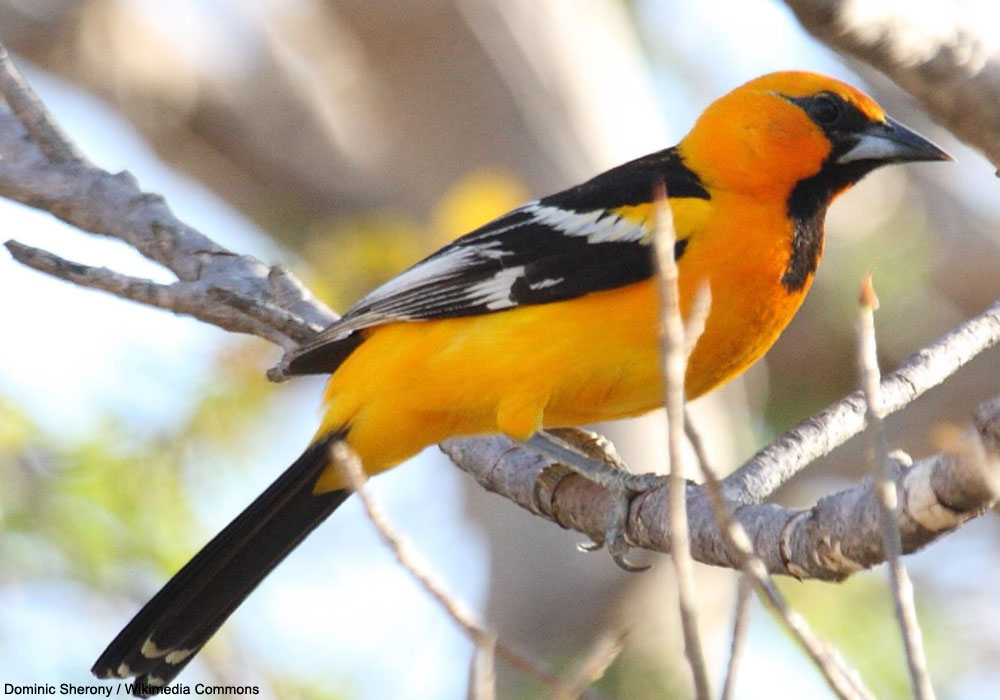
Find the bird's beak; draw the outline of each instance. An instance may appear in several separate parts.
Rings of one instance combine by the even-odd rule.
[[[885,122],[873,122],[860,133],[858,141],[836,161],[841,164],[864,160],[875,161],[882,163],[893,163],[911,161],[948,161],[954,159],[932,142],[887,116]]]

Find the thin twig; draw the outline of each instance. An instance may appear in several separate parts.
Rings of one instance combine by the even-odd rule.
[[[563,687],[565,682],[555,674],[539,665],[528,655],[521,651],[515,649],[507,644],[502,644],[498,642],[495,649],[495,656],[505,661],[509,666],[527,676],[535,678],[543,685],[553,690],[557,690]],[[606,696],[588,688],[579,695],[581,700],[613,700]]]
[[[696,697],[700,700],[709,700],[712,694],[698,629],[686,505],[685,457],[683,448],[684,434],[684,381],[687,355],[684,334],[684,323],[681,315],[678,286],[678,269],[674,256],[675,232],[665,186],[662,181],[656,184],[654,193],[655,213],[653,241],[661,310],[661,351],[664,379],[664,397],[667,419],[670,471],[668,478],[668,516],[670,532],[670,553],[677,577],[679,610],[683,630],[685,654],[693,677]]]
[[[372,499],[365,485],[365,478],[359,458],[344,442],[337,442],[331,449],[332,462],[348,478],[351,488],[358,496],[368,517],[383,540],[389,547],[399,562],[442,607],[476,644],[489,643],[493,635],[480,623],[475,614],[466,604],[445,590],[444,586],[406,539],[398,534],[379,505]]]
[[[553,692],[551,700],[575,700],[581,697],[586,688],[594,683],[602,677],[608,668],[620,654],[624,648],[626,632],[605,633],[597,640],[590,651],[581,662],[577,671],[569,681],[565,683],[563,687]]]
[[[94,267],[67,260],[47,251],[10,240],[4,244],[15,260],[31,268],[79,286],[105,291],[115,296],[184,315],[188,315],[229,331],[249,334],[264,338],[286,348],[296,342],[282,332],[288,326],[276,327],[268,322],[274,319],[262,313],[260,308],[250,309],[245,313],[231,305],[221,306],[207,298],[219,290],[208,289],[199,283],[177,282],[166,286],[147,279],[125,275],[104,267]]]
[[[684,327],[684,351],[685,363],[689,359],[692,353],[705,329],[705,325],[711,309],[712,298],[710,285],[707,280],[703,280],[698,286],[693,299],[690,304],[687,318]]]
[[[470,668],[468,700],[495,700],[496,694],[495,654],[496,646],[496,636],[484,643],[477,644]]]
[[[6,48],[0,43],[0,92],[13,113],[23,125],[32,139],[52,162],[83,162],[83,157],[62,131],[43,104],[14,65]]]
[[[919,700],[934,700],[935,696],[922,643],[922,636],[916,613],[912,584],[901,558],[902,547],[898,519],[900,512],[899,498],[895,485],[882,416],[874,316],[878,303],[870,274],[865,277],[859,299],[859,320],[858,324],[859,364],[862,387],[866,397],[867,413],[873,470],[880,509],[880,519],[895,612],[903,638],[907,664],[915,697]]]
[[[753,585],[748,576],[742,575],[738,578],[729,657],[720,700],[731,700],[735,687],[736,671],[745,640],[748,627],[751,597],[753,590]]]
[[[805,619],[789,606],[769,576],[766,564],[754,551],[752,542],[742,524],[733,517],[724,500],[720,481],[705,454],[700,435],[691,421],[687,419],[685,431],[700,460],[706,488],[716,521],[740,568],[767,605],[784,623],[824,676],[834,693],[843,700],[873,700],[874,696],[867,690],[856,671],[849,667],[835,648],[814,634]]]
[[[513,667],[558,691],[564,687],[564,682],[553,674],[534,663],[528,655],[498,641],[494,632],[483,625],[472,610],[461,600],[449,593],[420,555],[405,538],[398,533],[376,501],[370,496],[365,485],[365,478],[359,458],[344,442],[338,442],[331,447],[331,460],[346,477],[351,488],[358,496],[369,519],[382,539],[391,550],[402,567],[409,572],[427,593],[438,602],[448,615],[466,634],[479,650],[485,646],[493,648],[492,654],[503,659]],[[600,700],[598,695],[584,694],[585,700]],[[483,659],[488,659],[491,654],[487,653]]]
[[[684,423],[685,436],[695,455],[696,461],[699,467],[699,472],[704,473],[707,469],[715,476],[715,472],[710,462],[705,444],[700,432],[694,424],[690,411],[685,406]]]
[[[762,503],[770,494],[807,465],[830,452],[863,430],[866,404],[862,391],[857,391],[804,420],[771,443],[723,481],[725,499],[743,503]],[[966,321],[907,358],[897,370],[883,377],[880,386],[883,416],[887,416],[908,405],[923,393],[941,383],[978,355],[1000,343],[1000,299],[988,309]]]

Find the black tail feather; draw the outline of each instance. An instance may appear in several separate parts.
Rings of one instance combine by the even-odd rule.
[[[263,579],[318,525],[346,500],[351,492],[343,490],[316,495],[312,492],[317,479],[329,462],[329,447],[344,435],[332,435],[312,445],[265,491],[200,551],[145,605],[108,646],[91,670],[99,678],[136,676],[136,695],[147,696],[142,688],[168,685],[204,644]]]

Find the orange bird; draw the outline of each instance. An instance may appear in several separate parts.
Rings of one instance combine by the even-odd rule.
[[[694,398],[739,374],[764,354],[802,305],[823,250],[825,212],[834,198],[875,168],[894,162],[948,160],[944,151],[886,115],[874,100],[840,81],[810,72],[781,72],[760,77],[713,101],[679,144],[609,170],[580,185],[528,203],[449,244],[367,295],[287,363],[291,374],[329,373],[322,423],[311,445],[267,490],[184,566],[114,639],[92,668],[98,677],[138,677],[137,693],[146,694],[171,681],[266,575],[349,496],[344,477],[330,462],[329,445],[343,439],[360,457],[369,475],[394,467],[426,446],[454,436],[501,433],[525,442],[545,428],[572,426],[639,415],[662,405],[658,302],[651,255],[652,192],[657,182],[665,183],[675,224],[681,310],[684,315],[701,283],[710,285],[711,309],[686,371],[686,396]]]

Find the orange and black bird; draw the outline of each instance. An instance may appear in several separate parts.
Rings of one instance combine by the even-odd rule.
[[[291,374],[330,373],[323,400],[326,411],[312,444],[278,479],[184,566],[121,631],[92,667],[97,677],[138,677],[139,691],[170,683],[262,579],[349,496],[344,477],[330,462],[330,444],[344,440],[360,457],[368,475],[378,473],[449,437],[498,433],[526,442],[544,428],[573,426],[639,415],[662,405],[658,300],[650,248],[654,185],[664,182],[673,215],[682,313],[686,315],[697,288],[708,283],[712,306],[686,371],[686,397],[695,398],[744,371],[767,351],[801,305],[823,251],[825,213],[833,199],[872,170],[886,164],[949,159],[941,149],[886,115],[874,100],[838,80],[807,72],[781,72],[757,78],[711,103],[678,145],[625,163],[576,186],[526,204],[447,245],[370,293],[296,354],[286,367]]]

